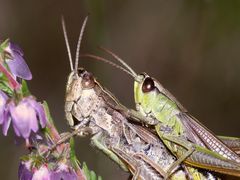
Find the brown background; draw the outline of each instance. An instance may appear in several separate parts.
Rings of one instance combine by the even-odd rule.
[[[70,1],[48,0],[35,1],[25,0],[0,0],[0,39],[9,38],[20,45],[25,53],[25,58],[33,74],[34,79],[28,83],[32,93],[40,100],[47,100],[60,131],[69,130],[64,115],[64,98],[66,78],[70,70],[59,17],[64,14],[66,22],[72,50],[75,51],[75,47],[82,21],[89,12],[90,16],[82,46],[82,52],[92,52],[100,54],[96,47],[101,45],[111,49],[121,57],[138,72],[144,71],[155,77],[168,89],[174,94],[185,107],[203,123],[217,134],[236,136],[240,135],[239,103],[240,99],[240,1],[206,0],[185,0],[171,1],[151,0],[147,1],[141,0],[124,1],[74,0]],[[98,77],[99,81],[109,89],[119,98],[121,102],[129,107],[134,107],[133,98],[133,89],[132,80],[128,75],[105,64],[90,60],[82,59],[79,64],[92,72]],[[129,176],[125,173],[101,153],[91,147],[88,139],[78,139],[77,149],[80,161],[86,161],[89,167],[93,169],[105,179],[125,179]],[[0,136],[0,179],[17,179],[18,158],[25,153],[22,148],[14,145],[13,133],[11,129],[8,137]]]

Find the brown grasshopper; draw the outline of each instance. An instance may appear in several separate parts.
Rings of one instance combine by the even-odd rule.
[[[135,179],[162,179],[166,176],[165,172],[176,159],[172,154],[170,154],[161,141],[154,133],[146,129],[140,125],[129,123],[128,120],[137,120],[127,115],[128,113],[128,109],[119,103],[117,99],[108,91],[101,86],[96,80],[93,75],[82,68],[78,68],[78,61],[80,44],[84,28],[86,24],[87,19],[86,17],[79,37],[75,62],[75,66],[73,69],[73,65],[64,22],[62,20],[64,33],[70,61],[71,72],[68,78],[66,93],[65,111],[67,120],[70,126],[75,130],[73,134],[77,134],[80,136],[85,136],[87,134],[92,136],[91,141],[97,148],[101,150],[119,165],[123,169],[132,173]],[[175,173],[170,177],[173,179],[185,179],[189,176],[195,179],[217,179],[210,172],[206,172],[205,175],[198,170],[190,167],[185,167],[177,166]]]

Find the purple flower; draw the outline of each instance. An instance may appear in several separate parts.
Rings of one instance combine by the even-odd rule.
[[[8,116],[3,123],[3,134],[6,136],[11,122],[12,120],[13,127],[16,135],[23,138],[28,139],[32,130],[35,134],[39,129],[39,123],[43,129],[46,125],[47,119],[42,105],[36,101],[33,97],[29,96],[22,99],[16,106],[12,100],[8,105]]]
[[[53,180],[50,178],[51,174],[51,173],[47,167],[48,166],[43,165],[39,168],[32,167],[32,163],[31,161],[27,161],[25,162],[21,162],[19,166],[18,173],[18,179],[21,180]]]
[[[41,168],[38,168],[32,167],[32,162],[30,159],[29,161],[23,162],[20,163],[18,171],[18,176],[19,180],[75,180],[79,179],[77,173],[70,167],[62,163],[56,165],[58,166],[57,170],[52,170],[48,167],[52,167],[44,164],[39,167]]]
[[[31,169],[31,162],[27,161],[29,162],[24,162],[24,163],[22,162],[20,163],[18,171],[18,179],[21,180],[32,180],[33,173],[32,173],[30,169]]]
[[[5,121],[6,121],[7,116],[6,115],[6,105],[8,98],[8,97],[5,93],[0,90],[0,124],[1,124]]]
[[[46,166],[42,165],[44,166],[42,166],[37,170],[35,171],[33,175],[32,180],[54,180],[50,178],[51,174],[51,173]]]
[[[9,42],[9,46],[4,50],[7,52],[11,55],[11,59],[6,59],[6,61],[12,74],[16,77],[19,77],[23,79],[30,80],[32,79],[32,75],[28,66],[23,58],[23,52],[19,46],[11,42]]]
[[[62,163],[60,163],[57,169],[58,170],[53,171],[51,174],[51,179],[54,180],[69,180],[69,179],[73,180],[77,180],[78,178],[77,174],[76,173],[73,169],[68,167],[66,164]]]

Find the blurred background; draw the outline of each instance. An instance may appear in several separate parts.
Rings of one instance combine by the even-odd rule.
[[[62,31],[60,20],[61,15],[64,15],[73,54],[75,54],[76,45],[81,25],[85,16],[90,13],[89,19],[82,43],[81,53],[90,52],[107,57],[98,50],[97,46],[101,45],[110,49],[122,58],[137,72],[144,71],[158,79],[166,88],[171,91],[187,109],[204,124],[217,134],[221,135],[240,136],[240,120],[239,116],[240,98],[240,1],[206,0],[185,0],[171,1],[151,0],[147,1],[141,0],[134,0],[128,1],[124,0],[114,1],[106,0],[102,1],[96,0],[74,0],[70,1],[50,0],[35,1],[27,0],[0,0],[0,39],[9,38],[20,45],[25,53],[25,58],[33,74],[33,80],[29,82],[30,91],[40,100],[47,100],[58,128],[63,132],[69,130],[64,115],[64,103],[65,85],[70,68]],[[102,84],[115,94],[118,99],[126,106],[134,108],[133,89],[133,79],[124,73],[106,64],[88,59],[81,59],[80,64],[95,75]],[[124,172],[116,165],[100,152],[94,149],[87,138],[83,139],[76,138],[79,161],[86,161],[89,167],[105,179],[128,179],[128,174]],[[0,135],[0,179],[17,179],[17,172],[19,157],[25,153],[21,148],[15,146],[13,134],[10,130],[10,136],[4,137]]]

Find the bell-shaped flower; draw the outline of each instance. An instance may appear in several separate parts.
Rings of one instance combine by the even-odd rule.
[[[47,120],[45,112],[43,106],[34,99],[34,98],[30,96],[24,98],[17,104],[16,104],[12,101],[8,104],[9,116],[3,123],[3,134],[6,135],[8,131],[11,121],[13,126],[15,134],[20,137],[22,137],[26,139],[28,139],[32,131],[35,133],[39,130],[39,123],[43,129],[46,126]]]
[[[54,180],[52,179],[51,178],[51,173],[47,167],[48,166],[43,166],[45,165],[41,166],[38,170],[35,171],[33,175],[32,180]]]
[[[32,167],[32,165],[31,161],[27,161],[25,162],[21,162],[19,166],[18,173],[18,179],[21,180],[54,180],[49,176],[51,176],[51,172],[50,171],[46,165],[42,165],[38,168],[34,167]]]
[[[73,169],[72,167],[68,167],[66,164],[62,163],[61,162],[58,166],[58,168],[54,171],[52,171],[51,175],[51,179],[58,180],[63,180],[67,179],[66,180],[70,179],[72,180],[76,180],[78,179],[78,175],[77,174]]]
[[[21,48],[18,45],[11,42],[9,42],[9,46],[4,50],[10,54],[10,58],[8,59],[6,59],[6,61],[12,74],[16,77],[19,77],[26,80],[30,80],[32,79],[32,75],[30,70],[23,57],[23,52]]]
[[[20,163],[18,171],[18,176],[19,180],[78,180],[79,178],[79,177],[72,167],[68,167],[67,165],[63,165],[62,163],[58,164],[57,162],[55,165],[48,164],[43,164],[39,167],[38,168],[31,166],[33,165],[31,160],[28,161]],[[50,167],[54,166],[56,165],[57,166],[59,167],[55,170]],[[63,166],[65,167],[63,169],[62,165]]]
[[[32,178],[33,174],[30,169],[31,169],[31,162],[29,161],[25,162],[21,162],[19,166],[18,173],[18,179],[21,180],[32,180]]]

